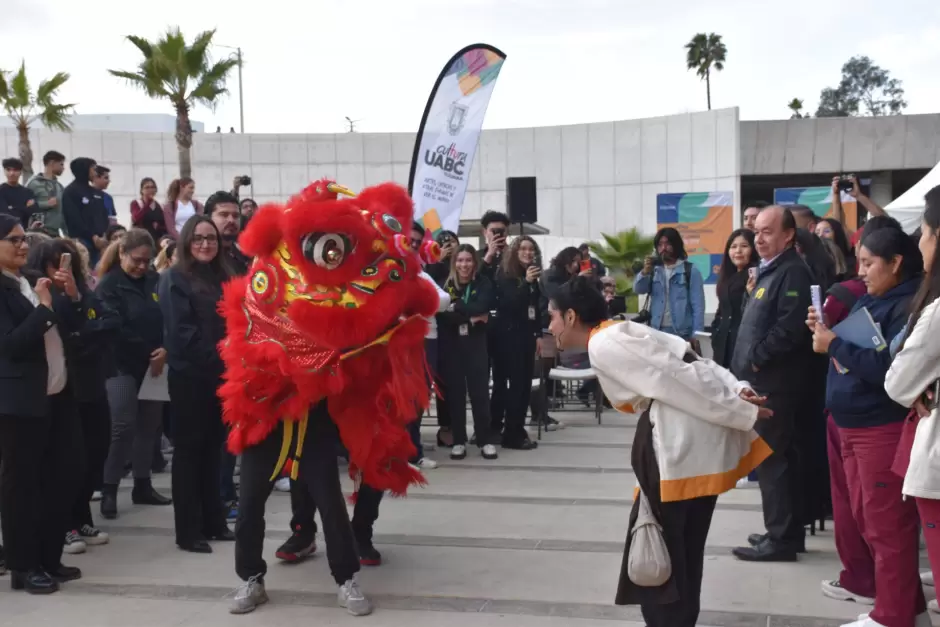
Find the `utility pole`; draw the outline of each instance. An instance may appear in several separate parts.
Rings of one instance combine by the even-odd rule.
[[[348,125],[348,133],[352,133],[356,132],[355,128],[355,124],[362,120],[353,120],[349,117],[345,115],[345,119]]]
[[[238,70],[239,88],[239,103],[240,125],[240,133],[244,134],[245,131],[244,126],[244,115],[243,92],[242,50],[239,46],[237,49]]]

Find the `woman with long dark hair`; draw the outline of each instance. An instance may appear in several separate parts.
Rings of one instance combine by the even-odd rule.
[[[80,435],[73,396],[69,384],[62,338],[80,326],[87,313],[84,309],[71,272],[58,270],[52,279],[42,276],[32,284],[21,272],[27,262],[28,246],[26,236],[18,218],[0,213],[0,374],[0,455],[3,469],[0,473],[0,504],[3,540],[6,544],[6,562],[11,572],[11,585],[14,590],[24,590],[32,594],[45,594],[57,591],[60,583],[82,577],[79,568],[62,566],[63,539],[67,526],[68,514],[77,490],[82,464],[80,449],[74,445]]]
[[[138,399],[139,391],[146,376],[158,377],[162,374],[166,359],[163,334],[163,322],[157,290],[158,274],[150,268],[153,255],[154,241],[145,230],[133,228],[124,239],[113,243],[105,250],[99,265],[100,281],[96,292],[105,305],[120,317],[120,327],[113,346],[117,373],[106,381],[112,428],[110,449],[105,464],[100,512],[105,519],[117,518],[117,493],[126,463],[130,458],[134,479],[134,488],[131,495],[133,504],[163,506],[171,504],[171,500],[158,493],[153,487],[151,479],[154,446],[162,425],[162,403],[155,401]]]
[[[733,488],[738,480],[771,454],[768,445],[752,430],[757,419],[769,417],[772,411],[757,407],[765,401],[713,361],[698,359],[684,339],[629,321],[603,324],[608,309],[603,297],[587,277],[578,277],[560,288],[549,303],[550,327],[559,349],[587,351],[604,392],[615,407],[627,412],[642,411],[632,446],[632,467],[641,491],[631,513],[624,562],[615,602],[620,605],[640,604],[645,624],[651,627],[695,627],[699,613],[705,546],[718,495]],[[672,565],[671,578],[659,587],[634,583],[627,568],[633,529],[644,497],[661,527]],[[654,442],[668,442],[669,446],[655,446]]]
[[[940,185],[931,189],[925,196],[926,206],[922,221],[919,249],[923,257],[925,275],[912,304],[912,314],[902,338],[900,347],[885,378],[885,390],[892,399],[902,406],[915,408],[904,428],[908,437],[902,438],[903,446],[911,450],[907,469],[894,468],[905,471],[902,494],[915,498],[934,580],[940,580],[940,449],[937,445],[940,440],[938,401],[940,374],[940,257],[938,253],[938,239],[940,235]],[[932,604],[936,610],[936,600]]]
[[[822,239],[833,241],[845,258],[848,270],[852,274],[839,279],[840,280],[845,280],[855,275],[856,263],[856,255],[849,241],[845,228],[841,222],[833,218],[824,218],[817,223],[815,230],[815,234]]]
[[[146,230],[157,243],[161,238],[167,235],[167,227],[163,209],[156,199],[158,188],[155,180],[149,177],[145,177],[140,182],[140,197],[131,202],[130,207],[132,226]]]
[[[69,554],[82,553],[90,546],[108,544],[109,535],[95,527],[90,506],[92,494],[101,485],[104,466],[110,443],[111,422],[105,381],[113,375],[114,365],[110,344],[117,335],[121,321],[116,313],[107,308],[87,285],[83,275],[82,262],[75,244],[70,240],[57,239],[44,242],[29,251],[28,269],[37,277],[45,276],[53,279],[62,268],[63,255],[68,254],[71,260],[69,265],[81,303],[87,313],[82,325],[63,337],[67,369],[81,425],[81,444],[85,460],[84,471],[79,490],[70,511],[69,523],[65,535],[64,551]],[[66,307],[67,303],[60,295],[58,305]]]
[[[235,536],[227,526],[220,496],[221,447],[226,433],[222,420],[221,404],[216,392],[225,369],[217,348],[225,333],[224,323],[216,308],[222,296],[222,284],[231,276],[220,251],[221,235],[210,217],[197,215],[190,218],[183,227],[178,243],[179,262],[170,268],[160,286],[160,300],[164,323],[164,336],[167,352],[169,393],[171,402],[174,451],[172,481],[177,545],[183,550],[198,553],[212,553],[208,540],[234,541]]]
[[[502,447],[511,449],[530,450],[536,448],[525,430],[525,417],[530,402],[537,341],[541,334],[540,292],[538,283],[541,273],[541,255],[538,245],[531,237],[523,235],[515,238],[502,258],[502,264],[496,274],[496,318],[491,321],[495,352],[492,356],[493,368],[493,386],[491,404],[493,438],[502,433]],[[502,425],[505,414],[505,431]]]
[[[576,247],[565,247],[551,261],[549,267],[540,278],[540,289],[545,298],[550,298],[558,289],[572,278],[579,275],[580,271],[581,253]]]
[[[480,272],[477,250],[469,244],[461,244],[453,255],[450,275],[443,288],[451,295],[451,303],[446,311],[438,314],[439,346],[439,361],[447,392],[446,398],[452,423],[453,446],[451,450],[451,459],[460,460],[466,458],[467,431],[466,400],[469,395],[473,418],[476,442],[485,459],[496,459],[498,455],[490,433],[491,423],[489,400],[489,374],[487,325],[494,300],[492,283]]]
[[[202,204],[193,198],[195,190],[195,181],[189,177],[182,177],[171,181],[167,191],[167,199],[163,208],[165,225],[169,236],[174,240],[178,239],[181,229],[191,216],[204,214],[204,208]]]
[[[756,254],[754,233],[746,229],[740,229],[733,232],[727,240],[717,282],[718,309],[713,324],[712,344],[714,360],[725,368],[729,368],[743,311],[746,288],[751,268],[756,268],[760,258]]]
[[[879,625],[914,625],[927,610],[918,571],[918,518],[915,502],[902,499],[902,479],[893,469],[908,409],[890,398],[884,384],[892,361],[891,351],[873,347],[862,348],[838,337],[819,319],[812,307],[806,324],[814,330],[813,349],[830,357],[826,404],[839,430],[846,478],[854,507],[854,516],[870,547],[874,560],[874,608],[869,616],[852,623],[850,627],[875,627]],[[855,304],[853,312],[866,309],[888,343],[901,333],[907,320],[911,302],[919,286],[923,269],[923,256],[908,235],[896,228],[885,228],[863,235],[859,258],[859,273],[868,290]]]

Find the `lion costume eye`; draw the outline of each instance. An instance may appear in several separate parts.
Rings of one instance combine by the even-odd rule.
[[[305,258],[322,268],[330,270],[335,269],[342,264],[351,247],[348,239],[341,235],[333,233],[313,233],[305,236],[301,243],[302,251]]]

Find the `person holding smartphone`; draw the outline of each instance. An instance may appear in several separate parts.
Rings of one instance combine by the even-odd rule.
[[[525,418],[530,398],[537,343],[541,333],[541,321],[539,280],[542,270],[539,262],[541,254],[537,244],[531,237],[523,235],[515,238],[505,255],[496,277],[496,315],[491,324],[494,353],[491,357],[493,364],[493,389],[491,397],[491,423],[493,438],[502,432],[502,446],[509,449],[530,450],[537,447],[537,443],[531,441],[525,429]],[[505,431],[502,423],[505,416]]]
[[[481,223],[487,247],[485,252],[482,256],[481,273],[491,280],[495,280],[497,270],[502,262],[502,257],[507,245],[508,230],[510,223],[508,216],[504,213],[496,211],[487,211],[481,219]]]
[[[668,227],[659,230],[655,236],[655,254],[646,258],[641,272],[635,277],[634,292],[640,295],[650,294],[650,327],[681,337],[689,342],[695,340],[695,333],[704,330],[704,311],[705,307],[704,280],[698,269],[688,261],[682,238],[676,229]]]

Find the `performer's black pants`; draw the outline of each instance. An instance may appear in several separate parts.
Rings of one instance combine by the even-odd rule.
[[[379,508],[384,492],[373,488],[363,483],[359,490],[351,523],[355,539],[357,544],[368,546],[372,541],[374,524],[379,515]],[[301,478],[291,482],[291,501],[292,511],[291,530],[312,540],[318,530],[314,517],[316,510],[316,504],[309,490]],[[336,571],[336,567],[331,562],[331,570]]]
[[[491,345],[497,352],[492,356],[494,389],[491,401],[491,431],[494,436],[502,432],[503,443],[518,444],[527,439],[528,435],[525,429],[525,418],[530,403],[535,359],[536,338],[524,328],[512,327],[495,330],[497,341]],[[497,402],[497,390],[499,388],[502,399]],[[505,413],[505,429],[503,425],[503,413]]]
[[[795,426],[802,399],[784,394],[769,394],[767,406],[775,412],[771,418],[755,422],[755,429],[774,452],[757,468],[765,525],[770,538],[779,545],[801,545],[805,537],[805,530],[802,523],[802,497],[799,484],[801,462],[795,436]]]
[[[325,401],[310,411],[299,472],[314,502],[320,510],[329,562],[334,579],[339,586],[351,578],[360,568],[355,542],[340,484],[336,445],[338,440],[336,428],[327,414]],[[284,427],[282,422],[267,439],[243,452],[240,479],[240,498],[235,532],[236,536],[235,561],[237,575],[245,581],[254,576],[264,577],[268,568],[262,555],[265,526],[265,504],[272,488],[271,476],[280,453]]]

